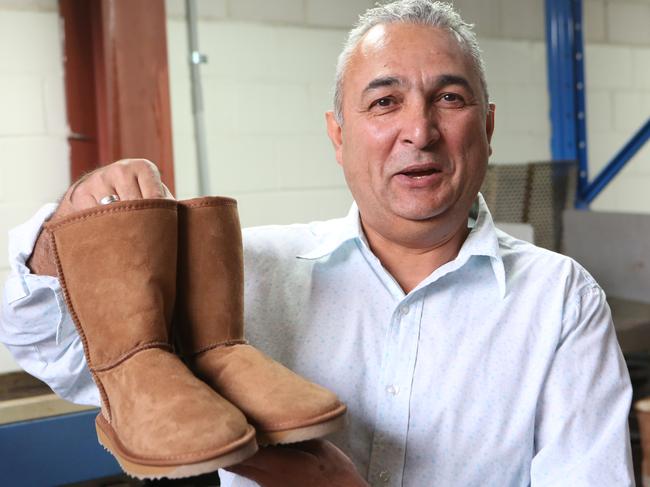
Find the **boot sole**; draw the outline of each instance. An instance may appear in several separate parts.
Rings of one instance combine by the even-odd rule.
[[[257,441],[260,446],[295,443],[323,437],[328,435],[343,428],[345,424],[345,408],[342,413],[335,418],[328,421],[308,426],[278,431],[258,431],[257,436]]]
[[[140,479],[156,479],[165,478],[174,479],[195,476],[216,471],[218,469],[237,464],[257,453],[258,448],[252,426],[244,437],[235,443],[244,443],[235,449],[210,459],[194,463],[165,465],[159,465],[137,461],[124,452],[118,443],[114,439],[116,435],[108,422],[104,419],[100,412],[95,421],[99,443],[110,453],[115,457],[121,467],[128,475]]]

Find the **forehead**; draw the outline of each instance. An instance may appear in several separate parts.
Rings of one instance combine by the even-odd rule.
[[[417,82],[435,78],[443,74],[463,76],[472,83],[478,81],[470,55],[463,49],[452,33],[447,30],[426,25],[407,23],[378,24],[367,32],[358,44],[349,60],[343,84],[352,89],[362,89],[371,79],[382,76],[400,76]]]

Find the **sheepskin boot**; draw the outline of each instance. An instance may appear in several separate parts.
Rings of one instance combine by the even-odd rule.
[[[174,319],[174,330],[181,353],[197,376],[205,381],[242,411],[256,430],[258,442],[263,445],[296,442],[323,436],[342,427],[346,408],[332,392],[301,377],[248,344],[244,338],[243,309],[243,255],[240,224],[235,199],[220,197],[206,197],[179,202],[179,260],[176,309]]]
[[[141,478],[176,478],[197,475],[235,464],[254,454],[257,449],[254,430],[241,412],[195,376],[171,350],[169,335],[176,288],[177,240],[177,206],[174,200],[140,200],[119,202],[83,211],[45,225],[50,238],[65,299],[82,341],[86,360],[101,396],[101,411],[95,420],[99,442],[111,452],[128,474]]]

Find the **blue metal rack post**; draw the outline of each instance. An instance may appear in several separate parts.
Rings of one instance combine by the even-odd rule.
[[[545,0],[548,81],[550,100],[550,114],[552,126],[551,148],[553,161],[578,161],[578,185],[575,204],[577,208],[586,208],[650,138],[650,118],[612,159],[593,181],[589,183],[586,120],[584,58],[582,18],[582,0]]]
[[[588,172],[584,64],[584,58],[582,34],[582,7],[581,0],[546,0],[546,29],[548,81],[550,100],[550,113],[552,125],[551,147],[553,160],[560,161],[574,160],[578,162],[579,171],[578,178],[578,195],[588,184]]]

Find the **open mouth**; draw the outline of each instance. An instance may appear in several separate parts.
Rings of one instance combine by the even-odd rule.
[[[433,168],[423,168],[421,169],[416,169],[404,171],[398,174],[406,176],[414,179],[421,179],[434,174],[442,172],[440,170]]]

